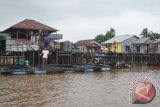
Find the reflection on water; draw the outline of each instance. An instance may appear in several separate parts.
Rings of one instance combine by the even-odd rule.
[[[139,68],[135,67],[131,70],[114,70],[111,72],[106,72],[84,73],[77,73],[61,74],[45,75],[41,75],[7,76],[0,76],[0,107],[56,107],[126,107],[130,106],[137,107],[141,106],[148,107],[157,107],[160,103],[160,97],[156,97],[154,101],[149,104],[145,105],[130,105],[128,100],[129,94],[129,88],[132,81],[140,76],[148,76],[154,79],[160,84],[160,75],[159,68],[155,68],[141,67]]]

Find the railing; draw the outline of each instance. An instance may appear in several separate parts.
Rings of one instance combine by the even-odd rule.
[[[19,61],[21,61],[25,59],[24,56],[0,56],[0,65],[14,65]]]

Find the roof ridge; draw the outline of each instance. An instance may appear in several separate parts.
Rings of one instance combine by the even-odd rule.
[[[39,29],[53,32],[59,31],[58,30],[47,25],[37,21],[30,19],[26,19],[24,20],[23,20],[13,25],[12,26],[5,30],[3,31],[6,31],[10,29],[32,29],[39,30],[37,29],[41,30]]]

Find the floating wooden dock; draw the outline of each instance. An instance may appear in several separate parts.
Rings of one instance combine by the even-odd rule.
[[[4,66],[0,68],[0,74],[3,75],[34,75],[47,74],[62,73],[66,73],[81,72],[97,72],[106,71],[110,71],[110,68],[106,66],[102,66],[88,65],[48,65],[47,69],[43,69],[42,67],[38,66],[23,67],[19,66]]]

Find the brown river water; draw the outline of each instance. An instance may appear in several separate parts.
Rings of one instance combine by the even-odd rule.
[[[17,76],[13,75],[7,76],[0,76],[0,107],[131,107],[159,107],[160,103],[160,96],[158,90],[155,99],[151,103],[144,105],[129,104],[129,88],[131,83],[137,78],[141,76],[147,76],[157,81],[158,85],[160,82],[160,71],[158,67],[134,67],[134,69],[126,70],[119,69],[113,70],[109,72],[104,72],[82,73],[63,73],[47,75],[21,75]]]

